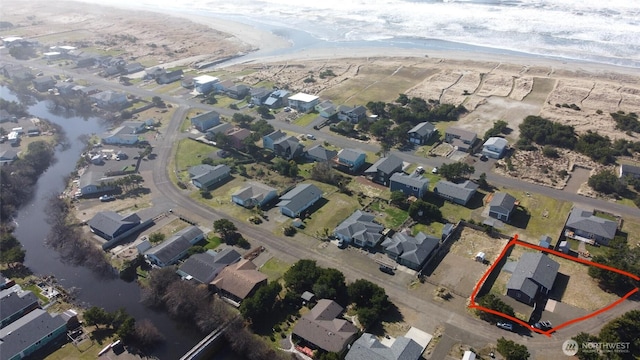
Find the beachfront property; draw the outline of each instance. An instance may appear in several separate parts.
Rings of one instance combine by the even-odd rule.
[[[616,235],[618,226],[617,222],[594,215],[594,211],[586,210],[575,206],[571,211],[567,220],[564,231],[566,237],[593,244],[595,243],[603,245],[607,245]]]
[[[409,139],[410,142],[417,145],[422,145],[428,142],[437,132],[437,130],[434,125],[429,122],[421,122],[408,131]]]
[[[269,94],[268,98],[264,101],[263,105],[264,105],[272,109],[278,108],[286,105],[290,92],[284,89],[280,89],[274,91]]]
[[[435,194],[445,199],[464,206],[466,205],[476,192],[479,186],[473,182],[467,180],[461,183],[456,183],[443,180],[439,180],[436,184],[433,190]]]
[[[542,252],[526,252],[521,255],[507,284],[507,295],[519,301],[532,306],[537,297],[540,293],[547,294],[552,288],[556,279],[560,265],[546,254]]]
[[[32,83],[35,89],[40,92],[45,92],[54,87],[56,83],[56,80],[49,76],[45,76],[43,77],[39,77],[32,80]]]
[[[455,127],[448,127],[445,132],[445,141],[453,146],[460,151],[467,152],[471,149],[477,138],[477,134],[471,131],[470,131]]]
[[[339,304],[332,300],[326,299],[320,299],[314,307],[300,318],[294,327],[292,335],[302,340],[311,347],[340,354],[358,333],[358,329],[350,322],[344,319],[339,317],[344,309]]]
[[[406,174],[401,172],[397,172],[392,174],[389,180],[390,191],[401,191],[407,196],[413,196],[419,199],[422,199],[428,190],[429,184],[429,179],[414,171],[412,174]]]
[[[435,253],[441,239],[419,232],[416,236],[412,236],[405,231],[395,233],[391,238],[386,238],[381,245],[388,257],[394,260],[399,264],[407,267],[418,272],[423,266]]]
[[[194,90],[198,93],[203,94],[207,94],[213,90],[215,85],[220,81],[219,78],[213,76],[207,75],[201,75],[193,78],[193,82]]]
[[[318,96],[302,93],[298,93],[288,98],[289,107],[301,112],[305,113],[313,110],[315,106],[319,103],[319,98]]]
[[[201,132],[205,134],[208,130],[217,125],[220,124],[220,116],[218,112],[212,110],[208,112],[195,116],[190,119],[191,125]]]
[[[357,210],[336,227],[333,232],[335,237],[349,244],[353,244],[362,247],[366,247],[373,248],[380,242],[383,237],[382,233],[385,227],[375,221],[375,215],[358,210]]]
[[[489,216],[505,222],[509,222],[512,213],[515,207],[516,199],[511,195],[507,193],[503,192],[495,192],[489,204]]]
[[[230,167],[224,164],[213,166],[206,164],[201,164],[189,168],[188,173],[193,185],[200,189],[207,190],[221,183],[230,177],[231,169]]]
[[[276,130],[264,136],[263,137],[263,148],[265,149],[274,150],[274,145],[276,141],[283,138],[287,136],[288,135],[280,130]]]
[[[366,108],[362,105],[351,107],[346,105],[342,105],[338,107],[337,115],[339,120],[349,122],[353,124],[357,124],[361,120],[366,119]]]
[[[244,99],[249,93],[250,89],[248,86],[241,84],[235,84],[235,85],[228,87],[225,91],[226,95],[234,99],[239,100]]]
[[[292,136],[284,136],[274,141],[273,146],[273,150],[276,156],[280,157],[286,160],[290,160],[294,159],[303,155],[304,151],[304,145],[302,145],[296,137]]]
[[[500,159],[504,155],[507,148],[508,144],[507,140],[501,137],[490,137],[485,141],[483,145],[482,154],[490,158],[496,159]]]
[[[117,179],[118,177],[106,177],[103,172],[89,168],[79,177],[77,194],[81,196],[86,196],[109,192],[115,190],[117,187],[110,182]]]
[[[248,182],[248,186],[245,187],[232,194],[231,198],[234,203],[247,208],[256,207],[261,208],[272,200],[277,197],[277,189],[257,182]]]
[[[313,205],[322,198],[323,192],[319,188],[312,184],[300,184],[280,197],[280,200],[277,205],[280,209],[281,213],[292,218],[296,218],[301,216],[303,212]]]
[[[338,113],[338,111],[334,105],[330,100],[326,100],[319,103],[314,107],[321,117],[328,119]]]
[[[195,226],[190,226],[177,232],[168,239],[144,252],[145,259],[152,264],[159,267],[164,267],[172,265],[176,263],[181,259],[186,256],[189,249],[204,238],[204,232]]]
[[[263,87],[258,87],[256,88],[252,88],[249,90],[249,94],[251,98],[251,102],[250,103],[257,106],[263,105],[265,101],[269,98],[271,91]]]
[[[159,84],[168,84],[182,79],[184,73],[182,69],[178,69],[170,72],[166,72],[159,75],[159,76],[155,77],[156,82]]]

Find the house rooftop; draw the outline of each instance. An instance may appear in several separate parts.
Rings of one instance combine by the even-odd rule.
[[[318,196],[323,194],[322,190],[321,190],[313,184],[300,184],[296,186],[296,187],[280,197],[280,202],[276,205],[279,207],[283,207],[285,206],[289,209],[294,213],[298,213],[300,209],[307,205],[310,201]]]
[[[496,192],[493,197],[490,203],[490,207],[501,207],[505,209],[509,212],[511,212],[515,206],[516,198],[511,195],[505,192]]]
[[[258,284],[267,280],[267,276],[257,271],[257,266],[249,260],[245,259],[233,264],[225,267],[211,283],[213,285],[241,299],[245,299]]]
[[[189,242],[193,239],[204,234],[197,226],[190,226],[177,232],[171,237],[160,244],[149,249],[145,254],[154,254],[163,264],[168,264],[172,259],[188,249],[193,245]]]
[[[413,127],[412,129],[407,132],[410,133],[415,133],[422,137],[422,136],[426,136],[426,135],[435,131],[435,126],[429,122],[422,122]]]
[[[325,161],[329,161],[334,158],[337,154],[337,151],[325,149],[322,145],[318,144],[308,149],[307,152],[308,155],[320,160]]]
[[[21,352],[27,349],[38,341],[47,337],[47,335],[52,333],[66,325],[64,319],[58,315],[53,315],[44,310],[38,308],[28,313],[14,322],[1,329],[0,330],[0,353],[3,359],[19,359]]]
[[[538,284],[547,289],[551,290],[555,281],[559,268],[560,264],[553,260],[547,255],[541,252],[524,252],[521,256],[507,284],[507,289],[515,289],[520,290],[526,294],[531,298],[534,298],[538,290]]]
[[[417,188],[422,188],[424,185],[429,186],[429,179],[417,173],[407,174],[399,172],[395,172],[397,173],[392,174],[389,181],[398,183]]]
[[[477,136],[474,132],[467,130],[455,127],[450,127],[446,129],[446,133],[449,134],[453,135],[465,141],[470,141],[474,140]]]
[[[300,318],[293,329],[293,333],[326,351],[338,353],[342,351],[349,341],[358,331],[356,327],[351,323],[343,319],[335,318],[342,313],[343,308],[333,300],[321,299],[317,303],[311,310]]]
[[[359,240],[364,243],[370,243],[377,244],[382,237],[381,233],[385,227],[375,222],[374,223],[375,217],[373,214],[367,213],[361,210],[357,210],[335,228],[334,233],[340,234],[352,239]]]
[[[488,146],[492,146],[498,148],[506,148],[508,144],[507,140],[501,137],[489,137],[491,138],[487,139],[483,145],[484,147]]]
[[[249,182],[247,186],[243,188],[232,194],[232,196],[237,197],[245,201],[249,199],[253,199],[258,201],[262,201],[267,195],[273,191],[277,191],[277,189],[260,183],[254,182]]]
[[[241,255],[232,248],[226,248],[218,253],[210,250],[206,252],[190,256],[179,268],[181,272],[187,274],[199,282],[205,284],[209,284],[223,268],[241,259]]]
[[[298,101],[308,103],[316,100],[320,98],[317,96],[304,93],[298,93],[288,98],[291,101]]]
[[[350,349],[344,360],[417,360],[421,357],[423,350],[422,346],[410,338],[402,336],[397,337],[389,347],[384,346],[373,334],[365,333],[352,344]]]
[[[88,223],[89,226],[96,229],[105,234],[111,235],[115,233],[123,226],[129,224],[136,224],[140,223],[140,217],[135,213],[131,214],[127,216],[122,216],[112,211],[103,211],[97,213]]]
[[[476,192],[478,185],[468,180],[462,183],[454,183],[449,181],[441,180],[436,183],[435,188],[438,194],[442,194],[453,198],[465,200]]]
[[[355,162],[361,155],[365,155],[366,157],[366,153],[362,150],[349,148],[341,149],[338,153],[338,157],[343,160],[348,161]]]
[[[577,229],[600,236],[607,239],[613,239],[617,231],[617,223],[614,221],[596,216],[591,211],[576,207],[571,210],[566,226]]]
[[[401,169],[403,165],[403,161],[398,157],[392,154],[388,156],[381,158],[364,172],[367,173],[374,173],[380,171],[386,174],[390,174],[395,171],[399,168]]]

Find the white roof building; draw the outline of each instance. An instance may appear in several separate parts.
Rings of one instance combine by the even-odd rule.
[[[302,93],[298,93],[289,98],[289,101],[293,100],[294,101],[298,101],[306,103],[319,99],[319,97],[318,96]]]

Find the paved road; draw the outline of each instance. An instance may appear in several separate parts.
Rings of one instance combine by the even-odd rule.
[[[406,286],[394,282],[394,277],[379,278],[377,273],[368,272],[323,254],[299,247],[294,239],[275,236],[255,226],[239,222],[236,225],[241,233],[255,244],[265,246],[279,258],[291,262],[304,258],[315,259],[320,266],[340,268],[349,280],[362,278],[375,282],[384,287],[393,302],[425,316],[423,323],[431,325],[431,329],[440,324],[447,324],[456,328],[455,338],[465,339],[464,335],[457,335],[458,331],[465,331],[477,338],[493,343],[501,336],[523,343],[534,353],[550,357],[560,349],[562,342],[579,331],[596,331],[607,321],[624,312],[637,307],[637,303],[628,301],[612,310],[593,319],[570,326],[567,330],[561,330],[551,339],[537,335],[531,337],[500,331],[484,322],[473,318],[466,314],[448,310],[428,300],[407,291]],[[178,130],[181,123],[190,108],[214,109],[223,115],[232,116],[233,110],[207,106],[193,100],[173,97],[165,94],[156,94],[147,90],[123,85],[90,74],[82,73],[73,76],[85,79],[107,88],[124,91],[142,97],[160,96],[164,101],[179,104],[166,131],[163,142],[155,148],[158,162],[152,171],[154,186],[159,194],[154,197],[154,204],[161,210],[172,208],[193,216],[195,220],[207,226],[217,219],[228,216],[205,206],[189,198],[186,193],[174,186],[170,181],[167,168],[174,151],[173,145],[180,135]],[[623,215],[640,217],[640,210],[584,197],[492,174],[486,171],[490,182],[495,185],[501,185],[569,201],[581,203]],[[280,121],[276,127],[287,130],[312,134],[339,147],[358,147],[367,151],[379,151],[377,146],[365,143],[357,144],[346,138],[327,133],[300,127]],[[393,151],[408,161],[437,167],[448,160],[418,157],[410,153]],[[70,74],[72,70],[46,66],[32,61],[29,65],[47,72],[57,74]],[[17,63],[21,62],[4,59]]]

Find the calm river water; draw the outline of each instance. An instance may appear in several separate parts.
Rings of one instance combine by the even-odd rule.
[[[53,114],[48,110],[46,102],[40,102],[29,107],[29,111],[32,115],[49,120],[63,127],[71,145],[69,149],[56,151],[56,162],[42,175],[38,181],[35,193],[31,201],[21,208],[16,219],[17,227],[15,234],[26,250],[25,265],[38,275],[54,275],[66,289],[76,288],[76,299],[86,305],[102,307],[110,311],[123,307],[139,321],[145,319],[151,320],[166,338],[166,342],[151,354],[161,359],[177,359],[201,339],[202,335],[195,331],[189,326],[184,326],[172,320],[164,313],[151,310],[140,303],[140,289],[136,283],[128,283],[119,279],[106,280],[97,276],[86,268],[73,266],[63,263],[57,253],[44,245],[44,240],[48,233],[49,227],[45,220],[44,208],[49,195],[61,193],[65,187],[64,178],[73,171],[84,146],[79,137],[86,134],[99,133],[106,131],[97,118],[83,119],[79,117],[64,117]],[[0,97],[6,100],[19,100],[4,87],[0,87]],[[215,358],[220,359],[231,359],[235,357],[225,349]]]

